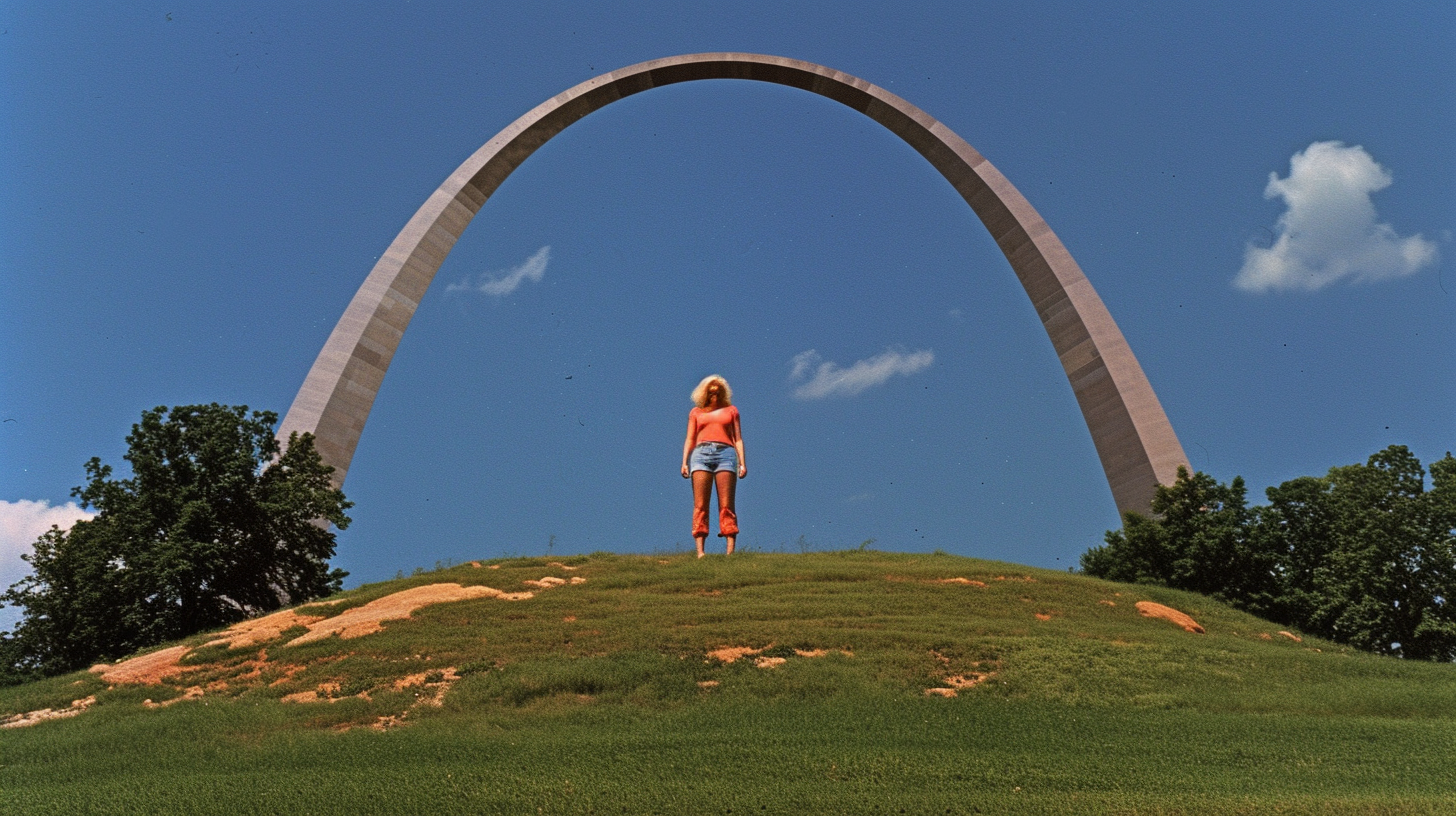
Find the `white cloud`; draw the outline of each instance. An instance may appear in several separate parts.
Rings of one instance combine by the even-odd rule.
[[[1436,261],[1436,244],[1418,235],[1401,238],[1389,224],[1379,223],[1370,195],[1391,185],[1393,177],[1360,146],[1348,147],[1339,141],[1316,142],[1292,157],[1290,175],[1282,180],[1273,172],[1264,193],[1265,198],[1282,198],[1287,208],[1277,221],[1272,247],[1246,246],[1243,266],[1233,283],[1248,292],[1277,289],[1314,291],[1341,280],[1372,282],[1411,275]]]
[[[932,350],[923,350],[907,353],[891,348],[878,355],[858,361],[844,369],[832,361],[824,361],[816,351],[809,350],[796,355],[791,361],[790,380],[800,380],[812,374],[807,381],[799,385],[792,394],[795,398],[807,400],[836,396],[852,396],[882,384],[895,375],[911,375],[926,368],[935,360]]]
[[[550,256],[550,245],[542,247],[521,264],[501,274],[493,276],[482,274],[478,282],[472,283],[467,280],[447,286],[447,292],[466,291],[478,291],[498,297],[512,293],[526,280],[537,282],[543,279]]]
[[[15,502],[0,500],[0,590],[7,588],[29,573],[29,565],[22,561],[20,555],[31,553],[32,543],[54,525],[67,530],[76,520],[93,518],[95,514],[81,508],[74,502],[52,507],[45,501],[20,500]]]

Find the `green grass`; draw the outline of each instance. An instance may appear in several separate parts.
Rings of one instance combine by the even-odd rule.
[[[184,674],[161,686],[112,687],[86,673],[0,690],[0,715],[57,706],[94,693],[98,702],[80,716],[0,732],[0,812],[31,813],[982,813],[1456,813],[1456,667],[1377,658],[1311,639],[1290,641],[1272,625],[1199,596],[959,557],[856,552],[793,555],[742,553],[730,559],[599,555],[560,559],[572,572],[533,558],[497,562],[499,569],[464,566],[362,588],[312,612],[332,615],[408,587],[450,581],[516,591],[545,574],[587,578],[516,602],[484,599],[429,606],[366,637],[283,646],[297,630],[259,648],[194,650]],[[419,672],[438,682],[449,667],[461,674],[436,707],[416,703],[420,688],[395,689],[395,680]],[[1137,600],[1155,600],[1189,613],[1208,630],[1201,636],[1136,613]],[[712,659],[706,653],[722,646],[753,646],[785,661],[774,669]],[[953,675],[986,677],[951,699],[925,695]],[[332,702],[288,703],[281,697],[323,686]],[[142,705],[178,697],[189,686],[207,686],[204,696],[159,708]],[[984,587],[934,581],[955,576],[982,582]],[[827,649],[823,657],[802,657],[793,650]]]

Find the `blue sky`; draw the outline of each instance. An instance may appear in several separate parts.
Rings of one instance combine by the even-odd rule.
[[[1194,466],[1224,480],[1243,474],[1257,502],[1265,487],[1405,443],[1425,462],[1456,446],[1456,247],[1456,6],[1443,3],[922,3],[550,4],[497,11],[481,3],[300,4],[7,3],[0,16],[0,532],[0,580],[15,581],[32,524],[59,518],[91,455],[120,466],[128,428],[151,406],[219,401],[285,412],[328,333],[381,251],[435,187],[483,142],[540,101],[600,73],[656,57],[725,49],[819,62],[889,89],[947,124],[991,160],[1037,207],[1087,273],[1140,359]],[[691,387],[709,372],[729,378],[741,410],[751,472],[739,491],[743,545],[931,550],[1065,568],[1119,520],[1074,398],[1023,290],[971,211],[915,152],[865,117],[801,90],[722,80],[662,88],[613,104],[572,126],[529,159],[483,208],[425,296],[382,389],[344,488],[357,505],[335,560],[359,584],[442,561],[507,555],[690,548],[690,493],[677,468]],[[856,372],[850,388],[814,384],[815,371]]]

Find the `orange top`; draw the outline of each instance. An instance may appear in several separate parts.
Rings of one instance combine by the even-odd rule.
[[[690,412],[689,418],[688,435],[694,445],[705,442],[717,442],[732,445],[737,441],[736,430],[739,417],[737,407],[731,405],[714,410],[709,410],[695,406]]]

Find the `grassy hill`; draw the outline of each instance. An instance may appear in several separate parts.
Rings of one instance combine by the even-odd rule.
[[[752,553],[716,557],[610,555],[482,562],[378,584],[115,664],[0,692],[0,812],[9,813],[1043,813],[1456,813],[1456,667],[1377,658],[1288,632],[1200,596],[960,557],[856,552],[793,555]],[[1143,613],[1138,602],[1156,603],[1190,615],[1204,633]]]

